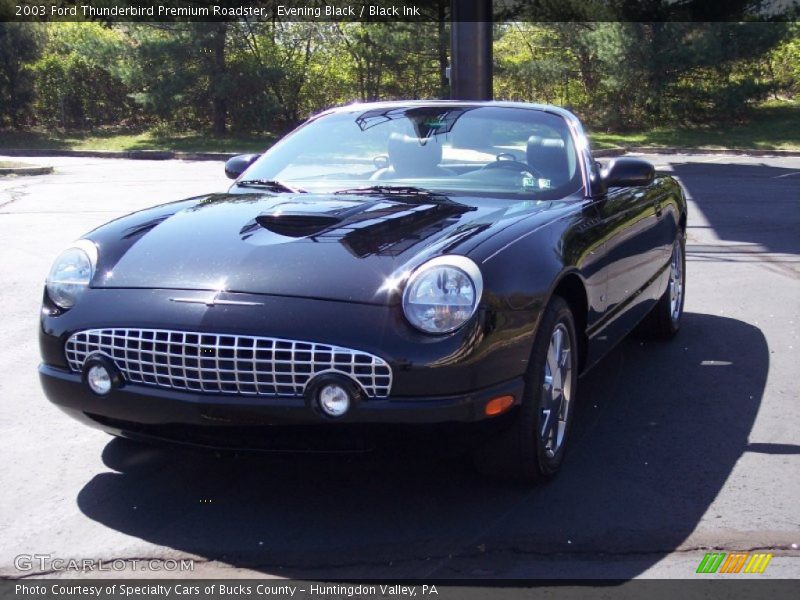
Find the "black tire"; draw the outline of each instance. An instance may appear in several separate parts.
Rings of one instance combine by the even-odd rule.
[[[563,461],[571,427],[577,395],[578,350],[574,318],[568,304],[560,297],[554,296],[546,307],[537,331],[531,356],[525,376],[525,388],[522,401],[507,428],[473,451],[473,463],[482,474],[494,478],[525,483],[537,483],[552,478],[559,470]],[[551,369],[547,364],[549,350],[557,329],[568,340],[569,374],[561,384],[561,398],[567,400],[563,417],[558,419],[561,435],[555,432],[559,440],[557,447],[549,445],[540,434],[547,419],[544,404],[553,398],[556,387],[555,378],[551,378],[550,388],[547,387],[545,376]]]
[[[683,311],[686,286],[685,237],[682,232],[674,243],[669,267],[670,277],[667,289],[638,327],[638,333],[643,337],[650,339],[670,340],[679,332]],[[673,302],[673,295],[676,290],[675,286],[676,266],[679,270],[679,278],[680,288],[676,306]]]

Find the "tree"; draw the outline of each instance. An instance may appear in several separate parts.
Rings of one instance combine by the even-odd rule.
[[[35,78],[33,112],[37,123],[84,129],[100,125],[115,124],[123,120],[131,121],[134,105],[128,95],[129,91],[121,79],[129,45],[121,30],[95,23],[75,23],[66,22],[49,24],[47,40],[42,55],[29,68]]]
[[[228,65],[226,60],[229,22],[187,22],[183,23],[142,23],[129,26],[129,34],[133,41],[134,66],[127,75],[129,87],[136,90],[134,97],[146,110],[159,119],[178,127],[200,127],[211,122],[213,131],[216,135],[224,135],[227,125],[228,100],[231,94]]]
[[[603,22],[599,23],[571,23],[513,24],[502,26],[495,50],[497,69],[495,88],[499,95],[516,99],[554,101],[571,105],[591,121],[617,129],[637,128],[677,121],[691,123],[730,119],[740,116],[752,101],[763,99],[776,84],[769,76],[769,63],[765,57],[786,38],[791,26],[786,23]]]
[[[438,97],[443,93],[442,60],[440,46],[443,35],[436,23],[415,23],[393,22],[389,23],[345,23],[336,25],[348,57],[359,100],[370,101],[382,98],[415,98]],[[431,40],[436,40],[436,44],[431,44]]]
[[[45,38],[45,30],[37,23],[22,23],[0,22],[0,125],[10,124],[18,129],[29,115],[31,103],[34,97],[34,78],[29,67],[30,63],[38,58],[41,54]]]
[[[281,134],[315,111],[356,100],[447,97],[448,25],[438,17],[448,14],[448,0],[433,0],[421,8],[435,18],[422,22],[359,22],[235,20],[229,22],[0,24],[0,126],[34,124],[86,128],[109,125],[164,127],[170,130]],[[660,18],[677,16],[674,10],[698,12],[703,3],[656,0],[636,4],[626,0],[519,0],[518,7],[509,2],[511,16],[531,9],[558,11],[568,19],[597,17],[601,8],[607,12],[608,22],[499,21],[495,27],[495,97],[566,104],[595,126],[624,129],[679,122],[688,124],[740,118],[751,104],[776,91],[791,96],[798,92],[798,25],[789,23],[629,21],[645,13],[628,14],[644,8]],[[727,17],[749,14],[757,0],[731,1]]]
[[[269,113],[273,121],[277,120],[281,129],[291,128],[303,118],[311,88],[316,88],[325,76],[325,72],[314,68],[319,62],[319,58],[330,35],[325,25],[312,22],[285,22],[275,21],[271,23],[242,23],[237,31],[244,43],[239,43],[238,60],[242,68],[248,68],[248,80],[259,89],[253,90],[262,99],[262,103],[270,109]],[[333,70],[335,66],[335,58],[329,55],[323,66]]]
[[[794,23],[791,27],[791,31],[786,40],[770,55],[766,66],[776,92],[780,91],[790,97],[794,97],[800,93],[800,24]]]

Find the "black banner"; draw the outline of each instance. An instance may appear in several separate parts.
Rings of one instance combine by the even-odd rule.
[[[299,21],[429,22],[452,19],[451,0],[91,0],[0,0],[0,20],[25,22],[72,21],[128,22],[141,21],[222,21],[226,20]],[[635,22],[794,21],[800,13],[800,0],[492,0],[493,20],[497,22],[519,21],[554,22],[630,21]],[[481,0],[452,0],[456,2],[473,2]]]
[[[724,598],[730,600],[765,598],[772,600],[796,599],[800,590],[800,582],[793,580],[753,580],[731,581],[695,580],[665,580],[541,582],[507,580],[489,583],[484,581],[362,581],[320,582],[273,579],[255,580],[159,580],[55,579],[49,580],[0,581],[0,597],[4,600],[86,600],[90,599],[105,600],[329,600],[337,599],[382,600],[516,600],[529,599],[566,600],[607,600],[613,598],[658,600],[680,598],[684,600]]]
[[[374,599],[393,600],[514,600],[531,599],[564,600],[606,600],[614,598],[658,600],[680,598],[684,600],[724,598],[728,600],[767,598],[771,600],[796,599],[800,590],[800,582],[792,580],[753,580],[731,581],[693,580],[666,580],[539,582],[507,580],[489,583],[484,581],[362,581],[320,582],[273,579],[255,580],[121,580],[56,579],[50,580],[0,581],[0,597],[4,600],[85,600],[89,599],[106,600],[322,600],[345,599],[370,600]]]

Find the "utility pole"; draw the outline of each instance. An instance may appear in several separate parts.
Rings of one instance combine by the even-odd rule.
[[[462,100],[491,100],[493,96],[492,81],[492,8],[493,0],[451,0],[451,67],[450,72],[451,98]]]

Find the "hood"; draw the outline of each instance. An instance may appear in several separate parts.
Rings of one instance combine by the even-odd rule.
[[[218,290],[386,304],[381,287],[392,274],[438,253],[458,252],[457,247],[478,235],[483,235],[504,220],[540,211],[547,203],[502,200],[468,204],[441,197],[404,200],[380,197],[315,195],[216,194],[199,200],[182,202],[129,216],[101,228],[89,236],[100,246],[100,260],[92,286],[103,288],[150,288],[196,290]]]

